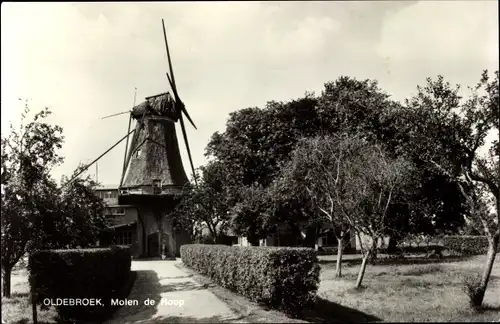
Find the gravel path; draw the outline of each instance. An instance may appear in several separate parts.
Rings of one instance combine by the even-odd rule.
[[[137,277],[128,299],[122,302],[129,303],[117,310],[112,319],[106,322],[107,324],[136,323],[207,323],[236,322],[241,323],[241,318],[203,285],[194,280],[192,276],[175,266],[182,261],[178,260],[174,261],[151,260],[145,261],[132,261],[132,271],[136,271]]]

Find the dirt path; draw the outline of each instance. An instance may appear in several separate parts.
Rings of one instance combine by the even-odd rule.
[[[235,322],[242,323],[241,318],[204,286],[193,279],[191,275],[175,266],[181,260],[167,261],[153,260],[155,261],[132,261],[132,271],[136,271],[138,277],[126,302],[137,304],[122,306],[114,315],[112,319],[105,323],[109,324],[134,323],[175,323],[212,322]]]

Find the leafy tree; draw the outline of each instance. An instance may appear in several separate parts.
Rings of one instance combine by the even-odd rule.
[[[348,188],[347,193],[353,200],[359,202],[353,204],[355,213],[349,222],[356,231],[360,242],[362,233],[370,238],[369,246],[365,247],[361,246],[363,255],[363,259],[356,284],[356,288],[360,287],[364,276],[367,260],[375,253],[377,240],[388,232],[395,231],[388,226],[388,221],[393,214],[389,212],[400,192],[411,186],[410,177],[414,166],[404,158],[393,158],[378,145],[363,147],[349,164],[344,166],[348,171],[347,178]]]
[[[104,203],[102,199],[95,194],[95,189],[98,184],[89,176],[77,178],[61,188],[61,193],[59,197],[59,208],[60,218],[58,223],[53,224],[56,232],[50,237],[58,239],[49,242],[53,247],[84,248],[95,245],[100,236],[107,227],[107,222],[104,213]],[[79,173],[86,166],[80,165],[73,173],[72,178]]]
[[[252,108],[243,109],[231,114],[224,133],[215,133],[207,147],[206,155],[226,164],[231,174],[228,185],[252,187],[254,191],[259,185],[264,191],[273,183],[275,210],[267,214],[273,216],[273,221],[285,221],[300,235],[301,230],[299,224],[305,219],[309,219],[308,234],[303,242],[309,246],[313,246],[319,229],[317,221],[310,212],[310,208],[289,208],[293,206],[300,206],[309,200],[306,195],[298,196],[291,190],[284,190],[283,183],[275,182],[280,173],[281,166],[290,159],[290,154],[301,138],[336,132],[348,128],[354,131],[366,124],[368,111],[374,122],[379,113],[388,103],[387,96],[380,91],[375,82],[357,80],[341,76],[336,82],[326,83],[324,93],[318,98],[311,94],[307,94],[302,98],[285,103],[270,101],[264,109]],[[236,199],[241,207],[250,200],[245,199]],[[256,206],[246,206],[251,210]]]
[[[231,226],[235,233],[242,236],[246,236],[249,243],[254,246],[259,246],[259,239],[266,237],[269,232],[270,222],[269,212],[271,199],[270,198],[269,191],[257,185],[254,186],[244,187],[238,188],[240,197],[244,197],[231,209]]]
[[[419,153],[414,150],[414,139],[412,135],[412,125],[408,121],[414,120],[413,114],[401,104],[393,101],[378,86],[376,81],[367,80],[361,81],[347,77],[341,77],[334,82],[327,83],[318,104],[318,113],[326,123],[324,130],[331,124],[330,134],[342,132],[354,134],[361,134],[371,143],[384,145],[386,152],[395,157],[403,157],[413,162],[416,167],[411,175],[414,187],[407,191],[404,200],[401,194],[396,205],[389,212],[394,214],[391,219],[391,242],[396,245],[400,235],[406,233],[434,235],[440,233],[455,232],[465,223],[462,215],[466,215],[470,208],[462,202],[460,190],[457,185],[423,162]]]
[[[469,218],[472,224],[480,224],[482,230],[488,238],[489,246],[485,265],[480,284],[472,299],[474,306],[482,304],[496,254],[500,238],[499,193],[499,164],[500,146],[498,141],[499,119],[499,74],[497,70],[492,81],[487,71],[484,71],[480,81],[475,88],[470,88],[470,96],[464,100],[458,95],[458,87],[454,88],[440,76],[436,80],[428,79],[425,87],[418,87],[418,94],[406,102],[411,127],[409,132],[414,144],[412,148],[415,155],[419,155],[423,161],[456,184],[470,210]],[[485,212],[478,208],[478,201],[484,201],[490,200],[494,213]],[[486,137],[491,134],[497,135],[489,146]],[[487,149],[488,153],[484,155],[479,153],[481,148]],[[487,191],[486,198],[481,196]]]
[[[269,197],[268,188],[279,174],[281,165],[286,162],[300,137],[313,135],[318,131],[319,121],[315,112],[316,98],[309,94],[303,98],[286,103],[276,102],[269,102],[265,109],[251,108],[243,109],[230,114],[224,133],[215,133],[207,146],[206,155],[224,165],[226,172],[224,186],[228,188],[228,202],[232,207],[232,222],[238,232],[245,233],[254,241],[263,236],[263,229],[272,229],[273,212],[266,207],[257,197]],[[248,199],[248,192],[253,192],[255,199]],[[254,229],[259,232],[251,233],[249,229]],[[250,224],[255,215],[255,224]]]
[[[17,131],[11,126],[11,130],[7,137],[2,137],[1,206],[2,222],[1,226],[2,240],[2,264],[3,292],[4,296],[10,296],[10,276],[12,268],[25,253],[38,249],[74,247],[86,247],[95,243],[99,234],[106,227],[102,212],[103,207],[102,200],[95,195],[94,190],[96,184],[90,178],[78,179],[60,188],[50,176],[50,170],[64,160],[57,154],[64,140],[61,127],[48,124],[45,119],[52,113],[47,108],[35,115],[32,121]],[[26,104],[23,116],[24,121],[29,110]],[[78,167],[74,175],[82,168]]]
[[[229,213],[230,209],[228,201],[230,196],[226,191],[230,189],[222,185],[227,174],[224,168],[224,164],[214,161],[199,169],[201,174],[197,174],[198,180],[197,186],[191,183],[185,186],[183,194],[172,215],[175,220],[176,225],[185,229],[195,238],[201,234],[203,228],[207,228],[210,233],[213,243],[220,243],[225,231],[228,227],[230,218]]]
[[[391,139],[393,134],[385,134],[395,130],[390,129],[386,130],[387,122],[386,112],[392,110],[397,104],[390,100],[389,96],[380,89],[376,81],[372,80],[359,80],[345,76],[341,76],[335,81],[326,83],[325,88],[318,100],[318,105],[317,109],[321,124],[322,135],[338,133],[348,133],[352,134],[363,133],[370,140]]]
[[[299,197],[307,197],[306,205],[310,207],[312,219],[318,224],[329,224],[333,229],[338,242],[336,276],[341,278],[342,256],[346,238],[351,228],[341,212],[350,212],[342,209],[345,199],[342,187],[343,181],[340,179],[344,147],[338,145],[343,144],[348,144],[333,137],[317,137],[302,140],[292,155],[291,161],[283,169],[281,182],[286,183],[289,188],[294,188]]]
[[[344,132],[352,134],[363,134],[364,138],[371,143],[384,145],[387,152],[394,157],[403,157],[413,162],[418,168],[413,169],[412,179],[417,190],[412,189],[407,192],[405,197],[400,196],[397,204],[391,210],[391,233],[392,243],[396,245],[400,235],[406,233],[434,235],[443,232],[456,232],[464,223],[464,219],[460,215],[467,214],[469,207],[461,201],[461,193],[455,183],[449,181],[438,172],[422,163],[420,156],[413,148],[414,143],[411,134],[411,125],[407,122],[414,117],[400,103],[392,101],[378,86],[376,81],[367,80],[361,81],[347,77],[341,77],[334,82],[327,83],[319,102],[318,109],[323,121],[328,121],[324,128],[331,124],[330,134]]]
[[[316,134],[318,127],[318,119],[315,112],[316,99],[308,96],[303,98],[286,103],[269,102],[265,109],[253,108],[244,109],[231,113],[226,125],[226,130],[222,134],[218,132],[214,133],[206,149],[206,156],[213,158],[225,164],[231,175],[228,179],[231,185],[250,186],[256,183],[266,187],[271,183],[279,171],[280,164],[288,159],[289,154],[294,148],[299,138]]]
[[[294,172],[293,165],[290,161],[284,164],[279,175],[268,189],[269,193],[268,195],[271,202],[268,212],[271,224],[283,224],[289,227],[292,231],[293,235],[301,241],[303,246],[314,248],[318,237],[324,230],[322,220],[318,213],[317,209],[312,202],[309,195],[305,189],[302,178]]]
[[[2,156],[1,193],[1,213],[2,221],[1,225],[2,245],[1,252],[3,287],[3,296],[10,297],[10,277],[12,268],[26,252],[35,236],[38,232],[37,227],[42,223],[44,215],[53,210],[57,192],[56,187],[49,175],[51,168],[60,163],[62,159],[56,151],[61,148],[63,142],[62,129],[58,126],[53,126],[45,122],[45,118],[52,113],[46,108],[34,116],[33,120],[26,125],[22,125],[17,132],[11,124],[11,130],[7,138],[2,136],[1,151]],[[26,102],[22,122],[29,110]]]
[[[363,250],[364,256],[362,265],[356,286],[360,287],[366,266],[366,260],[374,253],[376,240],[387,231],[387,220],[393,199],[398,196],[399,189],[403,188],[404,180],[407,173],[411,168],[409,163],[402,159],[393,159],[378,146],[371,144],[361,136],[346,135],[333,137],[319,137],[302,141],[294,153],[289,172],[307,191],[323,217],[323,221],[331,223],[332,227],[339,230],[336,234],[339,245],[336,276],[341,276],[342,249],[346,235],[352,228],[357,235],[363,234],[371,238],[371,245]]]
[[[175,207],[166,217],[172,219],[173,228],[177,230],[185,230],[190,236],[191,243],[200,239],[202,235],[202,231],[204,227],[203,224],[198,221],[193,214],[194,207],[196,203],[194,200],[196,187],[193,182],[189,182],[183,187],[182,194],[177,197]]]
[[[306,246],[313,246],[320,227],[316,216],[306,202],[309,197],[295,190],[285,178],[277,182],[283,165],[290,161],[290,155],[301,138],[310,138],[320,135],[332,135],[344,133],[362,133],[369,142],[384,144],[390,154],[394,156],[405,156],[413,161],[417,157],[408,154],[413,152],[411,148],[412,142],[407,125],[408,113],[399,103],[393,101],[380,89],[375,81],[367,80],[360,81],[349,77],[341,77],[335,81],[327,83],[320,97],[309,94],[302,98],[288,102],[269,102],[264,109],[254,108],[242,109],[231,114],[223,133],[214,133],[206,149],[207,156],[225,165],[228,174],[223,185],[231,187],[232,201],[241,205],[250,202],[237,194],[240,190],[235,189],[243,186],[276,191],[273,195],[273,210],[261,214],[272,218],[267,223],[284,221],[294,229],[300,238],[300,224],[307,220],[308,225],[306,231],[309,235],[303,241]],[[406,199],[399,199],[399,212],[394,212],[392,228],[399,226],[398,232],[419,232],[434,233],[436,229],[455,230],[462,224],[457,217],[449,219],[450,211],[463,214],[467,208],[466,204],[461,203],[459,191],[457,187],[450,191],[450,185],[433,170],[429,169],[425,172],[415,171],[414,177],[420,179],[419,191],[411,191]],[[246,206],[252,210],[256,206]],[[253,228],[261,228],[257,223]],[[262,220],[256,219],[259,224]]]

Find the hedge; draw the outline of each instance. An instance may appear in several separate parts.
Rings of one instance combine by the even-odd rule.
[[[298,315],[303,308],[314,302],[319,283],[319,270],[318,259],[315,251],[309,248],[267,247],[247,247],[215,245],[190,244],[181,246],[180,250],[183,263],[194,270],[211,278],[216,284],[239,293],[250,299],[284,311],[293,315]]]
[[[463,254],[471,255],[484,254],[487,252],[488,246],[488,241],[486,236],[473,236],[457,235],[452,236],[445,236],[443,239],[443,245],[446,249]],[[500,252],[499,249],[497,249],[497,252]]]
[[[36,302],[43,305],[48,300],[87,298],[101,299],[103,306],[56,306],[59,316],[65,320],[88,321],[101,321],[107,318],[117,306],[111,306],[111,298],[124,298],[128,292],[123,290],[129,282],[131,263],[131,253],[129,247],[118,246],[109,248],[78,249],[60,250],[41,250],[30,255],[28,267],[30,274],[30,285],[37,298]]]

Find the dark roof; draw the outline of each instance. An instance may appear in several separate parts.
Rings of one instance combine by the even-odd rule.
[[[179,117],[175,108],[175,102],[169,92],[164,93],[152,96],[146,98],[144,102],[136,106],[132,110],[132,116],[136,119],[141,119],[145,115],[151,115],[162,116],[167,117],[176,122]]]

